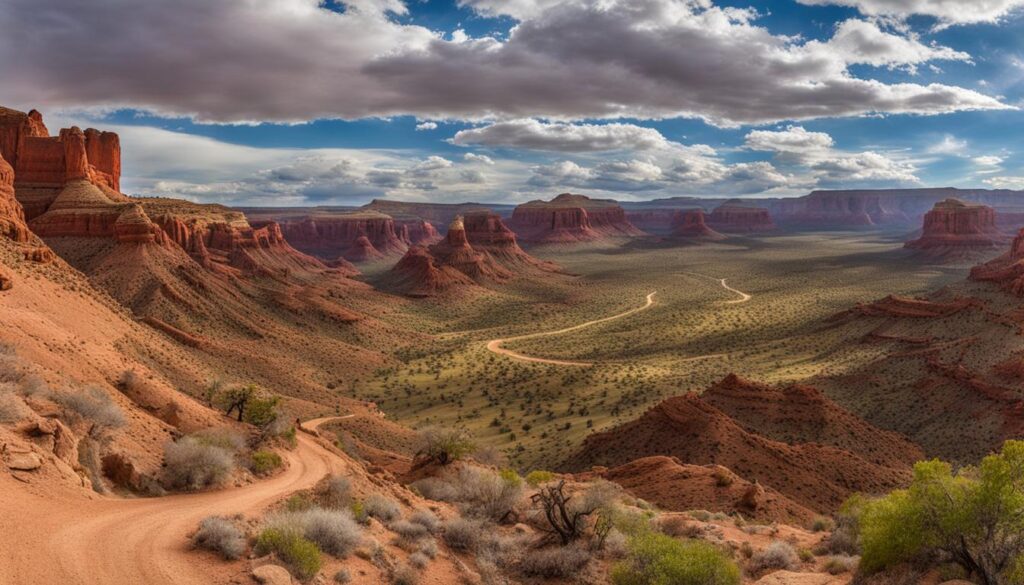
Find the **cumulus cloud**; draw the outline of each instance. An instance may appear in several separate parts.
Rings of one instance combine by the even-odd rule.
[[[850,19],[839,24],[833,37],[825,43],[814,41],[807,43],[808,50],[825,50],[840,55],[847,64],[861,64],[879,67],[900,68],[915,72],[917,65],[937,60],[960,61],[971,61],[969,54],[935,44],[925,45],[918,38],[883,31],[877,22],[854,19]]]
[[[471,163],[478,163],[490,166],[492,166],[495,164],[493,159],[489,156],[470,152],[465,154],[463,158],[466,162]]]
[[[978,156],[971,159],[975,165],[982,168],[983,172],[994,172],[999,170],[999,166],[1006,160],[1003,157],[994,155],[986,155],[984,156]]]
[[[438,124],[434,122],[428,121],[426,122],[419,123],[414,127],[418,131],[425,131],[434,130],[438,128]]]
[[[493,123],[489,125],[458,131],[449,142],[462,146],[500,147],[563,152],[592,152],[622,150],[646,150],[667,147],[668,141],[656,129],[629,124],[614,123],[608,124],[583,124],[547,123],[531,119],[519,119]]]
[[[800,4],[811,5],[835,5],[852,7],[869,16],[891,17],[904,19],[914,15],[922,15],[936,18],[940,28],[956,25],[999,22],[1024,7],[1024,0],[797,0]]]
[[[940,141],[930,145],[925,150],[930,154],[935,154],[951,156],[961,156],[966,153],[968,146],[967,142],[950,134],[945,134]]]
[[[821,44],[774,33],[758,23],[754,11],[715,6],[711,0],[511,0],[463,0],[475,9],[512,15],[519,21],[506,38],[447,38],[410,20],[400,0],[348,0],[343,11],[331,10],[318,0],[178,0],[171,2],[105,0],[80,10],[79,0],[6,0],[0,4],[0,62],[4,63],[0,100],[14,106],[135,108],[217,122],[278,121],[291,122],[322,118],[357,118],[408,114],[424,119],[544,118],[561,120],[692,117],[720,125],[755,124],[826,117],[910,113],[923,115],[1007,107],[998,99],[967,88],[943,84],[890,83],[857,77],[848,66],[868,62],[893,67],[915,65],[931,59],[961,58],[960,54],[871,29],[837,38],[845,50],[823,50]]]
[[[983,182],[991,187],[997,189],[1024,190],[1024,176],[999,176],[986,179]]]
[[[745,136],[745,146],[752,150],[761,151],[791,153],[812,153],[824,151],[832,148],[834,141],[829,134],[821,132],[810,132],[800,126],[790,126],[783,131],[753,130]]]

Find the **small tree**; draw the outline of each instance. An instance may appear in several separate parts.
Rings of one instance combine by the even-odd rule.
[[[232,386],[219,390],[213,399],[216,405],[224,410],[226,416],[230,416],[234,413],[238,422],[247,422],[263,429],[267,428],[279,418],[279,411],[280,397],[268,393],[255,384],[249,384],[240,386]]]
[[[442,465],[446,465],[465,457],[474,451],[475,445],[472,439],[465,430],[450,428],[429,427],[420,432],[422,445],[416,456],[424,456]]]
[[[913,481],[909,490],[899,490],[864,506],[859,522],[861,546],[863,550],[862,569],[873,572],[901,562],[921,557],[939,557],[959,565],[969,574],[976,577],[985,585],[1007,585],[1020,582],[1020,572],[1024,565],[1024,441],[1006,441],[1000,454],[987,456],[977,468],[967,468],[954,475],[949,464],[936,460],[915,464]]]
[[[547,525],[541,529],[558,538],[562,545],[567,545],[583,536],[587,527],[587,518],[599,510],[604,504],[585,497],[579,505],[574,505],[574,496],[565,494],[565,480],[563,479],[556,483],[551,483],[541,487],[538,492],[531,497],[532,503],[540,505]]]

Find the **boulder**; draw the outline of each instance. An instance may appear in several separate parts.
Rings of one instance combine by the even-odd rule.
[[[277,565],[268,564],[256,567],[252,570],[252,575],[257,582],[266,585],[292,585],[293,581],[288,571],[284,568]]]

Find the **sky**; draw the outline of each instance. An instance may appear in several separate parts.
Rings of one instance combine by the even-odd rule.
[[[215,0],[3,0],[0,14],[0,106],[41,110],[52,133],[71,125],[116,131],[121,135],[125,192],[236,205],[359,205],[379,197],[412,201],[516,203],[569,191],[629,201],[678,196],[780,197],[836,188],[954,187],[1024,189],[1024,154],[1018,144],[1024,122],[1024,0]]]

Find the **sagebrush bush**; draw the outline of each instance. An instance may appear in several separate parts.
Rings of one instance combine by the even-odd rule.
[[[430,536],[430,532],[425,526],[405,520],[399,520],[389,524],[389,529],[396,534],[402,539],[408,543],[412,543],[424,538]]]
[[[450,521],[445,525],[443,538],[449,547],[455,550],[466,551],[471,550],[482,540],[483,530],[483,521],[465,518],[457,518]]]
[[[513,473],[501,473],[486,469],[466,466],[459,471],[457,485],[459,492],[458,501],[462,503],[465,513],[498,521],[503,519],[516,509],[523,492],[521,479]]]
[[[268,450],[259,450],[251,454],[251,470],[258,475],[266,474],[274,470],[279,468],[283,465],[283,461],[280,455],[275,452]]]
[[[795,550],[789,543],[782,541],[773,541],[764,549],[755,553],[751,558],[748,569],[752,574],[756,574],[766,570],[775,570],[779,569],[794,570],[799,566],[800,560]]]
[[[217,552],[224,558],[228,560],[234,560],[240,558],[246,550],[246,538],[242,531],[231,521],[225,518],[216,516],[211,516],[202,520],[197,531],[193,536],[193,543],[196,547]]]
[[[401,513],[401,508],[397,501],[380,494],[371,494],[363,503],[363,507],[368,515],[386,523],[393,521],[400,517]]]
[[[337,571],[334,575],[333,579],[336,583],[340,583],[344,584],[350,582],[352,578],[350,573],[348,569],[342,568]]]
[[[419,573],[412,567],[408,565],[402,565],[393,572],[391,576],[391,582],[395,585],[418,585],[420,578]]]
[[[256,542],[256,553],[262,555],[273,553],[282,561],[292,574],[301,580],[310,580],[319,572],[322,565],[321,552],[316,544],[302,536],[299,532],[280,527],[268,527],[260,532]]]
[[[571,545],[562,547],[552,547],[531,551],[520,560],[519,569],[524,575],[546,578],[566,578],[574,575],[584,568],[591,560],[591,553],[581,546]]]
[[[50,399],[62,407],[64,414],[92,425],[97,430],[106,430],[119,428],[126,424],[124,413],[108,394],[101,389],[92,387],[87,389],[54,391],[50,393]]]
[[[549,471],[541,470],[533,470],[526,475],[526,482],[532,487],[537,487],[545,483],[552,482],[555,478],[555,474]]]
[[[22,398],[13,391],[13,388],[5,388],[6,384],[0,385],[0,423],[9,423],[16,422],[21,420],[30,414],[30,410]]]
[[[414,567],[421,570],[425,568],[430,562],[430,557],[421,552],[415,552],[409,556],[409,563]]]
[[[420,541],[419,547],[417,552],[421,553],[432,559],[436,558],[439,552],[436,540],[433,538]]]
[[[448,502],[454,502],[459,500],[459,489],[451,483],[436,477],[428,477],[416,481],[409,484],[409,487],[425,498],[430,500]]]
[[[344,509],[349,508],[352,502],[351,489],[351,483],[347,478],[339,475],[332,475],[326,483],[325,489],[322,498],[324,504],[328,507],[338,509]]]
[[[855,557],[843,555],[835,555],[827,558],[824,567],[829,574],[836,575],[855,571],[857,567],[859,560]]]
[[[354,520],[348,511],[332,510],[316,507],[303,510],[282,512],[269,516],[265,523],[267,528],[288,532],[294,532],[317,545],[320,550],[335,557],[344,558],[359,544],[362,538],[362,529]]]
[[[223,483],[229,478],[235,467],[235,459],[232,453],[220,447],[205,444],[190,435],[165,445],[164,460],[164,474],[166,486],[176,489],[196,490]]]
[[[435,533],[440,529],[441,524],[440,520],[432,511],[420,508],[414,511],[409,517],[410,522],[421,525],[430,533]]]
[[[738,585],[740,581],[740,570],[723,552],[707,542],[693,540],[681,541],[660,533],[644,532],[630,539],[628,558],[612,567],[611,580],[614,585]]]

